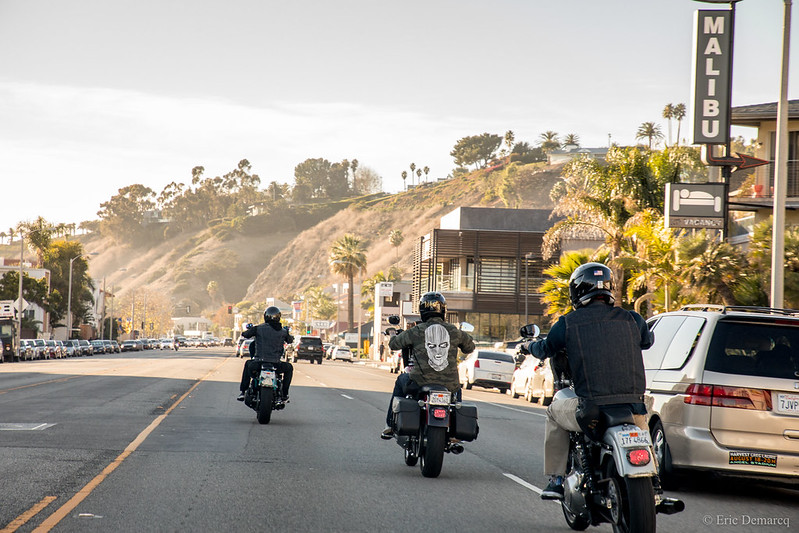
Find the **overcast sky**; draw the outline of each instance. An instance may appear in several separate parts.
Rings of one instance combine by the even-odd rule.
[[[688,0],[331,0],[0,0],[0,231],[40,215],[55,223],[97,219],[98,206],[127,185],[140,182],[158,192],[171,181],[189,183],[193,166],[204,165],[207,176],[223,175],[246,157],[264,185],[273,180],[292,183],[294,166],[308,158],[356,159],[382,176],[386,192],[402,188],[401,172],[412,162],[430,168],[430,179],[445,177],[455,165],[449,153],[459,137],[513,130],[517,139],[534,145],[545,130],[578,134],[583,147],[602,147],[609,143],[632,144],[639,124],[653,120],[669,135],[662,111],[666,103],[686,103],[690,117],[693,15],[697,9],[727,8]],[[782,0],[744,0],[736,5],[733,106],[778,100],[783,7]],[[791,68],[792,87],[799,87],[798,69]],[[753,129],[732,132],[753,138]],[[686,120],[681,135],[691,141]],[[792,66],[799,61],[794,44]]]

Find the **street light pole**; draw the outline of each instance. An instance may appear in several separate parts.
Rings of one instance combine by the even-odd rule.
[[[782,52],[780,99],[778,104],[775,165],[772,230],[771,282],[770,303],[771,307],[780,308],[784,307],[784,299],[785,207],[787,192],[788,128],[788,77],[790,34],[792,0],[784,0],[783,46]]]
[[[20,350],[21,340],[22,319],[23,309],[22,303],[23,301],[22,295],[23,291],[23,266],[24,244],[24,235],[21,230],[19,233],[20,239],[20,252],[19,271],[18,294],[18,304],[17,319],[16,346],[16,350]]]
[[[69,260],[69,274],[68,291],[67,314],[67,339],[70,339],[72,334],[72,320],[71,305],[72,283],[73,266],[73,262],[81,256],[76,256]]]

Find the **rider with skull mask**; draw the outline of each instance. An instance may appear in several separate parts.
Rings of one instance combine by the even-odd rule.
[[[419,311],[422,322],[400,333],[389,340],[389,348],[393,350],[412,349],[408,373],[402,373],[397,377],[392,395],[402,397],[421,386],[432,384],[444,385],[453,393],[459,392],[460,386],[457,364],[458,348],[465,353],[470,353],[476,348],[470,336],[453,325],[444,321],[446,313],[446,300],[439,292],[427,292],[420,298]],[[386,421],[386,427],[380,436],[384,439],[389,439],[393,437],[392,420],[392,410],[390,401]]]

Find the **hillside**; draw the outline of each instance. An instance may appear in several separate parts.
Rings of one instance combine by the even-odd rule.
[[[386,270],[398,260],[398,266],[409,275],[413,260],[413,250],[418,238],[437,226],[440,217],[458,207],[467,206],[505,206],[501,199],[492,197],[491,191],[503,172],[495,172],[488,176],[482,170],[467,176],[424,186],[374,201],[349,207],[300,234],[278,253],[247,289],[245,300],[262,301],[268,296],[288,297],[313,284],[328,285],[342,280],[330,274],[327,259],[331,243],[346,233],[353,233],[362,238],[367,248],[367,276]],[[528,165],[519,171],[517,204],[510,207],[552,209],[549,192],[559,178],[561,166],[547,167]],[[401,246],[396,250],[388,243],[388,235],[392,229],[401,229],[405,238]]]

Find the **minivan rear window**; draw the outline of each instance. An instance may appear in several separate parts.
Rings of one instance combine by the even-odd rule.
[[[796,379],[799,375],[799,326],[793,326],[745,322],[719,321],[715,329],[713,339],[710,345],[705,366],[706,370],[724,373],[788,379]]]
[[[321,346],[322,344],[321,338],[315,337],[301,337],[301,341],[299,341],[303,344],[310,345],[316,345]]]

